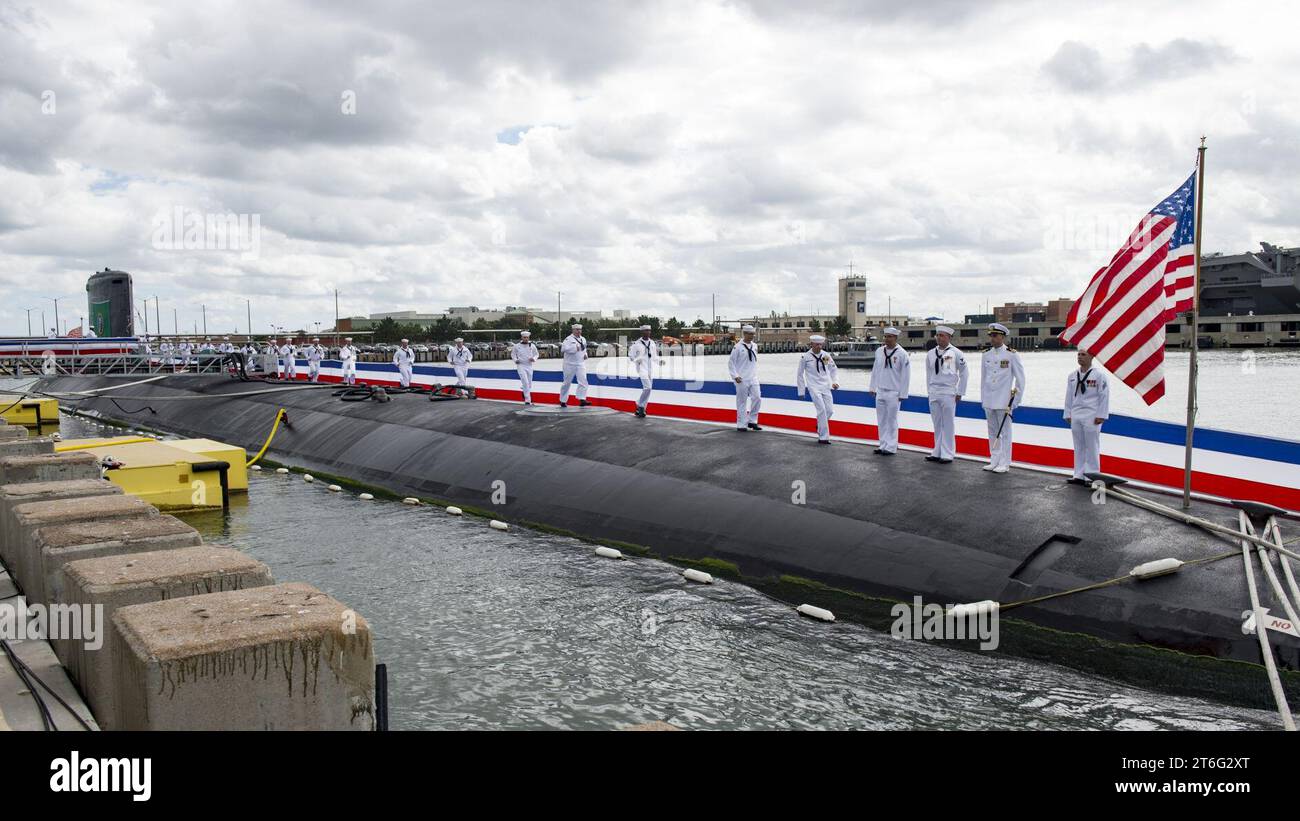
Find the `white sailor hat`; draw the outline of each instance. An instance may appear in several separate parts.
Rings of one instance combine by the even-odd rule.
[[[741,330],[745,333],[751,333],[755,332],[754,326],[746,324],[742,326]]]
[[[647,324],[645,325],[640,325],[639,330],[643,331],[652,330],[651,326]]]
[[[955,333],[954,329],[948,326],[944,325],[940,325],[935,328],[937,333],[943,333],[947,334],[951,336]]]
[[[811,335],[809,338],[810,342],[815,343],[824,343],[826,340],[824,336],[820,335]]]
[[[351,337],[345,337],[344,340],[345,341],[349,342],[353,340],[352,339]]]
[[[453,341],[459,343],[463,343],[464,339],[460,337],[456,337]]]
[[[573,324],[575,325],[571,325],[571,330],[582,330],[583,326],[580,324]]]
[[[531,336],[531,332],[527,330],[525,330],[521,332],[521,337],[525,337],[526,338]]]
[[[989,332],[997,332],[1005,335],[1008,334],[1008,330],[1005,325],[995,322],[989,324],[988,328]]]
[[[318,342],[320,341],[319,337],[313,337],[313,342]]]
[[[900,335],[900,331],[895,327],[890,326],[884,329],[883,333],[886,335],[891,335],[896,336]]]
[[[404,338],[401,340],[401,344],[407,344],[409,343],[409,339]]]

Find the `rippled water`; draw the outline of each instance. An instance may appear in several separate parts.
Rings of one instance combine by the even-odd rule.
[[[359,499],[290,474],[254,473],[248,497],[236,497],[229,512],[185,516],[210,542],[232,545],[269,564],[278,581],[308,581],[354,608],[371,623],[379,660],[389,665],[391,726],[396,729],[529,728],[609,729],[658,719],[695,729],[904,729],[1268,729],[1277,726],[1274,714],[1138,689],[1052,665],[901,640],[851,623],[825,624],[798,617],[790,605],[723,579],[710,586],[689,585],[674,566],[651,560],[597,559],[590,544],[525,530],[494,531],[481,519],[452,517],[437,508]],[[77,418],[64,417],[63,436],[95,435]]]

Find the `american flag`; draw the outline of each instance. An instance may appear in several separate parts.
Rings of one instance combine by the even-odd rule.
[[[81,326],[78,326],[65,334],[65,338],[80,338],[83,334]]]
[[[1149,406],[1162,397],[1165,391],[1163,368],[1166,323],[1193,306],[1194,294],[1196,171],[1177,190],[1145,215],[1108,265],[1096,271],[1083,295],[1072,305],[1061,341],[1090,351],[1105,368],[1136,391]]]

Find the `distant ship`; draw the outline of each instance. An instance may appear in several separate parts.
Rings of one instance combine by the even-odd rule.
[[[881,343],[873,336],[864,341],[839,342],[831,344],[831,350],[837,365],[843,367],[860,367],[870,369],[874,364],[876,350],[881,347]]]

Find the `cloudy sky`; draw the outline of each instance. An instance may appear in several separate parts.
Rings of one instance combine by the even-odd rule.
[[[209,332],[245,330],[247,298],[256,331],[332,324],[337,287],[342,315],[460,305],[551,305],[562,290],[565,306],[707,317],[712,293],[724,319],[777,311],[835,311],[835,281],[850,260],[870,281],[869,310],[960,318],[985,304],[1076,294],[1142,214],[1191,173],[1200,135],[1208,136],[1205,250],[1242,251],[1266,241],[1300,245],[1300,54],[1287,4],[924,2],[914,0],[590,3],[543,2],[80,3],[0,1],[0,333],[25,333],[28,307],[74,319],[85,312],[85,278],[105,266],[132,272],[139,297],[159,296],[164,329],[192,330],[206,304]],[[255,247],[187,248],[182,218],[230,213],[258,222]],[[223,245],[220,235],[190,231],[190,244]]]

